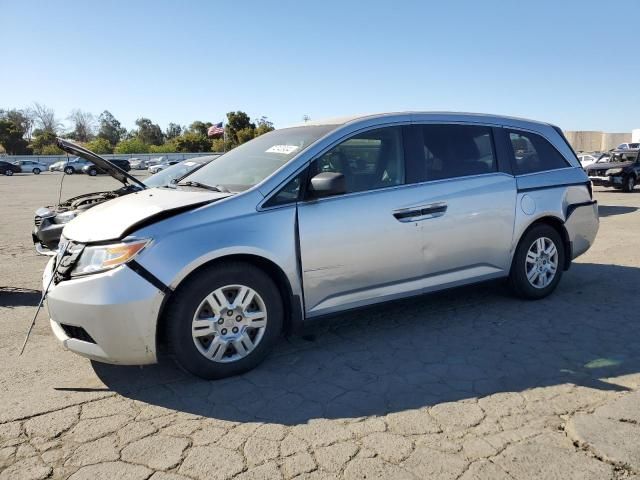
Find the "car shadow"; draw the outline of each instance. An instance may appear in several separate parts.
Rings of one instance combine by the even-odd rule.
[[[41,297],[41,292],[37,290],[23,288],[4,286],[0,286],[0,307],[7,307],[9,308],[23,306],[36,306],[39,304]]]
[[[256,369],[241,376],[217,381],[203,381],[184,373],[168,361],[149,367],[120,367],[97,363],[92,364],[96,373],[107,386],[125,397],[176,410],[219,419],[297,424],[316,418],[349,418],[385,414],[469,398],[569,383],[605,390],[618,390],[626,388],[607,382],[607,378],[640,372],[640,348],[638,320],[640,305],[636,291],[640,269],[613,265],[573,264],[552,296],[538,301],[524,301],[512,297],[501,282],[460,288],[345,315],[318,325],[311,336],[283,339],[269,358]]]
[[[638,210],[638,207],[623,206],[619,206],[599,205],[598,208],[598,212],[600,217],[605,217],[625,214],[634,212]]]

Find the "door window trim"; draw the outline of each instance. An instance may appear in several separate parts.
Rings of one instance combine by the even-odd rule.
[[[420,152],[416,152],[416,161],[420,162],[419,170],[421,175],[421,184],[433,182],[450,181],[462,179],[479,177],[501,173],[506,173],[507,175],[514,176],[510,170],[510,165],[509,156],[502,158],[505,152],[502,151],[504,146],[499,147],[499,143],[496,139],[496,131],[503,128],[492,123],[471,122],[449,121],[444,122],[439,121],[425,122],[414,123],[413,126],[417,128],[420,141],[419,143],[421,148]],[[488,128],[491,138],[491,142],[496,164],[496,170],[485,173],[465,175],[440,179],[431,179],[427,177],[426,166],[426,160],[424,157],[424,138],[423,127],[432,125],[471,126]],[[422,160],[417,160],[420,156]]]
[[[381,191],[410,185],[407,182],[407,165],[405,135],[405,130],[413,125],[410,120],[404,120],[398,122],[384,123],[376,125],[371,125],[346,134],[332,142],[325,147],[312,158],[308,160],[297,170],[280,183],[270,192],[266,195],[256,208],[257,211],[261,211],[287,207],[297,203],[326,200],[334,198],[340,198],[356,194]],[[401,127],[401,134],[403,149],[403,158],[405,173],[405,182],[400,185],[393,185],[373,190],[368,190],[357,192],[352,192],[340,195],[318,199],[306,199],[306,193],[307,187],[310,180],[309,175],[311,165],[326,153],[343,142],[361,134],[374,130],[395,127]],[[271,199],[277,195],[289,182],[302,174],[306,177],[303,185],[299,192],[297,200],[277,205],[268,205]]]
[[[528,175],[533,175],[548,172],[553,172],[569,168],[575,168],[559,150],[547,136],[540,132],[524,128],[508,126],[503,126],[504,137],[507,143],[506,144],[512,171],[515,177],[520,177]],[[541,170],[533,172],[521,173],[517,173],[515,168],[516,164],[515,154],[512,143],[509,136],[510,133],[520,134],[522,133],[536,135],[548,143],[557,153],[563,160],[565,164],[563,167]]]

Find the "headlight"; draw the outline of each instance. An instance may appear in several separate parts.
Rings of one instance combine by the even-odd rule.
[[[69,222],[74,218],[76,217],[76,213],[73,211],[67,211],[69,212],[64,212],[54,216],[52,220],[53,220],[53,223],[60,224],[65,224]]]
[[[605,176],[615,175],[622,172],[622,168],[611,168],[613,169],[609,169],[605,172]]]
[[[149,239],[139,240],[108,245],[92,246],[85,247],[70,276],[78,276],[105,271],[114,268],[123,264],[134,258],[150,241]]]

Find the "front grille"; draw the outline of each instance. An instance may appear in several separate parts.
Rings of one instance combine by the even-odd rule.
[[[607,169],[599,169],[601,170],[591,169],[589,173],[590,176],[605,176],[606,170]]]
[[[74,326],[65,324],[60,324],[62,328],[68,337],[79,340],[94,344],[96,344],[95,340],[94,340],[84,328],[78,326]]]
[[[38,216],[35,216],[34,221],[35,226],[40,227],[40,226],[42,222],[42,217]]]

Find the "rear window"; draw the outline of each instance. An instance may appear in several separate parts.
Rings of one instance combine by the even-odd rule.
[[[469,125],[434,125],[422,125],[427,180],[434,180],[490,173],[497,171],[497,165],[491,130],[489,127]]]
[[[562,155],[545,139],[541,136],[530,132],[517,131],[509,130],[509,137],[514,159],[514,170],[516,175],[526,174],[563,168],[570,166]]]

